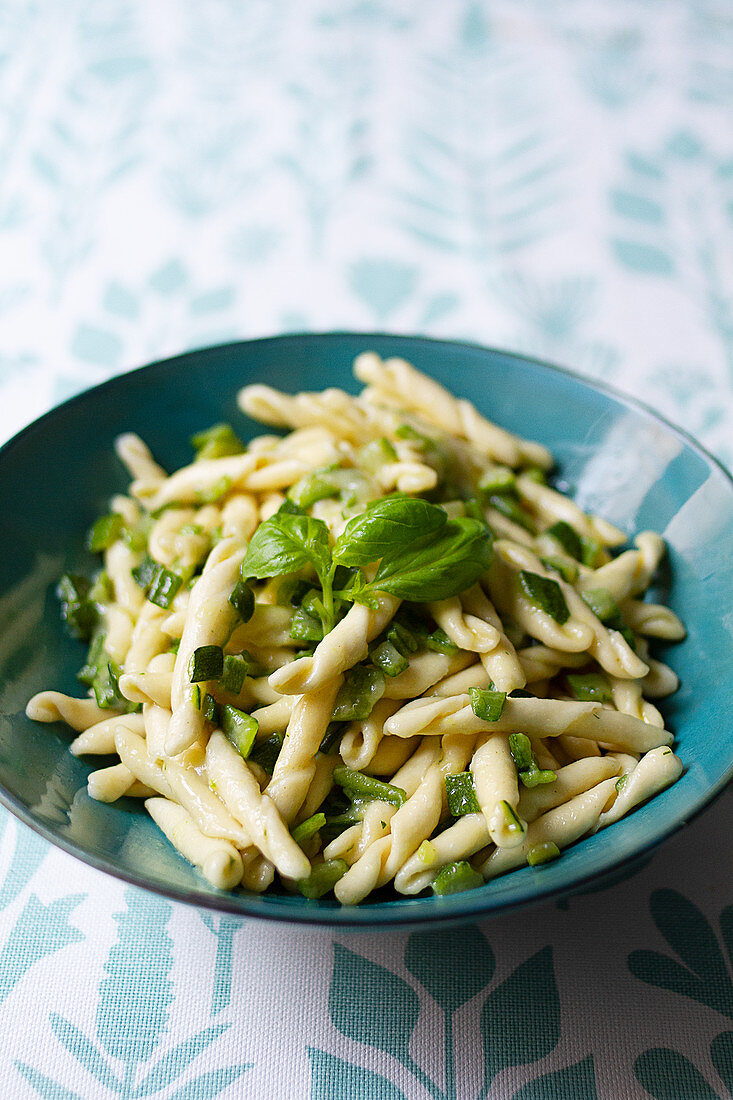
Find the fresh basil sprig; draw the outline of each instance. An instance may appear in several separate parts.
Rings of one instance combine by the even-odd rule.
[[[448,521],[429,539],[416,546],[414,542],[404,546],[395,553],[383,556],[373,581],[354,591],[354,597],[357,601],[378,591],[387,592],[400,598],[418,602],[436,601],[451,597],[471,586],[490,566],[492,555],[492,536],[486,524],[471,518],[459,517]]]
[[[333,549],[333,560],[347,566],[364,566],[381,559],[389,558],[390,554],[424,543],[447,524],[447,516],[444,510],[421,499],[407,497],[379,500],[361,514],[351,519]]]
[[[312,565],[323,589],[324,632],[334,626],[334,577],[339,566],[360,567],[375,562],[379,563],[374,579],[368,582],[360,571],[354,574],[345,590],[338,593],[342,598],[374,606],[378,592],[387,592],[400,598],[420,602],[446,599],[471,586],[488,568],[492,555],[492,535],[486,524],[475,518],[460,517],[449,520],[444,510],[423,500],[396,495],[378,502],[350,521],[330,553],[328,528],[323,521],[301,514],[279,511],[262,524],[253,536],[241,566],[242,577],[262,579],[294,572]]]
[[[331,567],[328,528],[323,521],[308,516],[279,512],[263,523],[255,532],[250,542],[241,567],[242,579],[251,578],[262,579],[295,572],[312,564],[322,584]]]

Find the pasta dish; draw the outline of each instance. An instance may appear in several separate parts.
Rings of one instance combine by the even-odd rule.
[[[120,435],[115,450],[132,477],[127,495],[117,495],[88,533],[87,548],[103,557],[96,576],[66,574],[57,588],[67,629],[88,646],[81,699],[45,690],[28,702],[27,716],[42,722],[65,721],[77,734],[70,751],[78,756],[115,754],[118,762],[90,772],[88,794],[104,802],[137,798],[173,846],[217,889],[284,890],[355,905],[384,887],[403,895],[462,892],[526,864],[539,869],[581,838],[607,827],[681,776],[682,767],[655,701],[677,689],[677,675],[649,653],[650,639],[681,640],[685,629],[670,608],[643,599],[665,550],[661,536],[645,530],[633,539],[602,518],[587,514],[554,484],[551,455],[542,445],[513,436],[405,361],[365,352],[355,359],[354,373],[364,387],[357,398],[337,389],[288,395],[261,384],[246,386],[238,396],[243,413],[285,433],[261,434],[245,445],[230,425],[218,424],[194,436],[192,462],[169,475],[135,434]]]

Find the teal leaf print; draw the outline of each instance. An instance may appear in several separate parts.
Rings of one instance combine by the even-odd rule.
[[[485,1067],[484,1096],[488,1095],[489,1086],[496,1074],[506,1067],[529,1063],[545,1057],[558,1043],[560,1036],[560,1004],[554,973],[551,946],[546,946],[523,963],[488,995],[481,1014],[481,1028],[483,1040]]]
[[[82,941],[86,937],[77,929],[68,923],[71,913],[87,895],[73,895],[61,898],[44,905],[33,893],[27,901],[0,953],[0,1003],[5,1000],[19,981],[36,962],[68,945]]]
[[[393,191],[396,221],[404,233],[437,252],[457,255],[490,270],[504,257],[538,241],[558,228],[557,206],[565,196],[560,176],[568,154],[546,124],[545,90],[526,53],[510,44],[502,35],[495,35],[480,3],[469,5],[442,50],[419,59],[414,106],[403,130],[404,174]]]
[[[251,1068],[251,1063],[243,1063],[203,1073],[181,1086],[170,1094],[168,1100],[199,1100],[204,1097],[208,1100],[216,1096]]]
[[[729,1091],[733,1096],[733,1030],[720,1033],[713,1041],[710,1050],[711,1057],[714,1067]]]
[[[71,1091],[56,1081],[30,1066],[16,1060],[14,1064],[19,1071],[32,1086],[43,1100],[84,1100],[79,1094]]]
[[[696,1100],[720,1100],[719,1094],[715,1092],[696,1067],[682,1054],[668,1048],[651,1048],[638,1057],[634,1065],[634,1072],[638,1081],[655,1100],[679,1100],[683,1097],[692,1098]]]
[[[231,1025],[227,1024],[209,1026],[197,1034],[178,1044],[159,1059],[152,1069],[140,1082],[135,1091],[135,1097],[146,1097],[166,1087],[180,1075],[196,1057],[221,1035],[227,1031]]]
[[[611,204],[616,213],[634,220],[651,224],[663,223],[665,219],[665,211],[658,202],[646,196],[635,194],[625,190],[617,189],[611,191],[610,198]]]
[[[51,1013],[49,1017],[50,1026],[62,1046],[71,1053],[87,1072],[103,1085],[115,1091],[121,1091],[122,1083],[109,1067],[103,1056],[96,1047],[76,1026],[59,1014]]]
[[[167,924],[171,911],[169,904],[137,890],[129,889],[125,891],[126,909],[114,916],[118,926],[117,942],[110,951],[105,968],[105,976],[100,985],[97,1012],[97,1036],[110,1056],[130,1065],[148,1060],[166,1030],[169,1010],[174,1000],[170,974],[173,964],[173,944],[167,933]],[[125,1020],[125,1027],[120,1027],[120,1020]]]
[[[29,829],[14,822],[15,837],[12,857],[0,889],[0,911],[9,906],[21,893],[33,876],[47,854],[47,843]],[[10,817],[2,810],[3,827],[0,837],[10,825]]]
[[[217,943],[211,1007],[212,1017],[230,1005],[231,997],[233,943],[235,934],[241,927],[241,922],[235,918],[223,915],[216,917],[212,914],[200,912],[199,916],[205,925],[216,938]]]
[[[167,1100],[198,1100],[199,1096],[215,1097],[250,1068],[250,1063],[238,1063],[202,1073],[176,1087],[176,1082],[199,1056],[229,1029],[230,1024],[213,1024],[184,1039],[169,1049],[151,1066],[150,1061],[165,1035],[174,998],[170,976],[173,964],[173,944],[167,929],[172,907],[168,903],[137,890],[129,889],[125,892],[126,910],[114,915],[118,925],[117,938],[109,953],[99,990],[96,1024],[96,1044],[72,1022],[55,1013],[49,1016],[51,1030],[59,1042],[103,1088],[134,1100],[142,1100],[166,1090]],[[30,1081],[45,1080],[49,1095],[67,1095],[63,1088],[29,1067],[17,1063],[19,1069]],[[113,1062],[121,1063],[122,1072],[119,1076]],[[53,937],[47,937],[54,950]],[[141,1077],[141,1067],[148,1071]]]
[[[105,367],[115,367],[120,361],[123,348],[123,344],[119,337],[113,332],[95,325],[81,323],[77,328],[71,343],[71,352],[79,359],[84,362]]]
[[[416,286],[418,273],[415,266],[384,258],[363,258],[352,265],[349,274],[350,289],[369,307],[378,324],[386,323],[391,314],[400,309],[412,295]]]
[[[311,1066],[311,1085],[310,1100],[382,1100],[407,1100],[403,1092],[383,1076],[368,1069],[353,1065],[323,1051],[308,1047],[308,1054]]]
[[[485,938],[477,928],[471,927],[462,930],[460,936],[448,939],[442,932],[427,932],[415,933],[409,937],[405,954],[405,964],[409,972],[423,985],[434,1000],[448,1013],[454,1013],[458,1008],[476,995],[490,983],[494,973],[495,963],[493,951]]]
[[[336,944],[333,975],[329,996],[329,1012],[335,1028],[348,1038],[394,1056],[434,1100],[458,1100],[453,1020],[456,1011],[487,988],[494,975],[494,953],[478,928],[471,927],[455,937],[433,932],[413,933],[407,940],[404,966],[443,1010],[443,1090],[409,1054],[410,1040],[419,1018],[420,1002],[413,988],[392,972]],[[560,1006],[549,945],[525,961],[476,1006],[483,1038],[485,1062],[484,1082],[478,1100],[487,1100],[495,1074],[506,1068],[542,1059],[557,1045],[560,1034]],[[342,1080],[336,1085],[330,1072],[338,1065],[351,1082],[371,1081],[363,1072],[319,1050],[312,1052],[313,1086],[311,1100],[349,1095]],[[364,1096],[393,1096],[372,1082]],[[580,1068],[567,1070],[583,1081],[588,1069],[582,1064]],[[388,1082],[382,1088],[393,1088]]]
[[[648,984],[675,992],[706,1005],[733,1020],[733,984],[724,956],[713,930],[699,909],[681,894],[671,889],[657,890],[651,895],[650,908],[653,920],[670,946],[682,960],[683,965],[674,958],[655,951],[639,950],[631,953],[628,962],[631,973]],[[729,908],[722,913],[721,920],[729,956],[732,963],[730,936],[733,914]]]
[[[591,1055],[579,1062],[556,1071],[544,1074],[523,1086],[513,1095],[512,1100],[581,1100],[597,1100],[597,1094],[593,1056]]]
[[[372,1046],[391,1054],[404,1064],[410,1064],[409,1043],[418,1018],[419,1002],[416,993],[404,980],[377,964],[351,951],[339,944],[335,944],[333,977],[329,994],[329,1012],[334,1026],[346,1037]]]
[[[675,270],[674,262],[668,253],[659,247],[643,242],[619,238],[612,240],[612,246],[615,254],[623,265],[636,272],[647,275],[671,276]]]

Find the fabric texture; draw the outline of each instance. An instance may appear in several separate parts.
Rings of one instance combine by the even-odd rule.
[[[733,16],[729,0],[455,0],[155,0],[1,0],[0,5],[0,435],[4,439],[63,398],[120,371],[190,348],[226,339],[311,329],[391,330],[462,338],[544,357],[632,393],[691,432],[728,465],[733,461]],[[707,1100],[733,1091],[733,915],[730,871],[731,795],[726,791],[711,810],[615,885],[454,933],[340,935],[244,922],[194,911],[126,887],[49,848],[9,815],[0,811],[0,1080],[7,1097],[300,1100],[546,1100]]]

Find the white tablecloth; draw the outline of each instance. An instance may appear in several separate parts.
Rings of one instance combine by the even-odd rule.
[[[497,0],[493,3],[390,0],[5,0],[0,6],[0,432],[4,438],[72,392],[145,361],[224,339],[307,329],[379,329],[460,337],[540,355],[633,393],[686,428],[729,464],[733,458],[733,10],[728,0]],[[0,814],[0,1079],[10,1100],[108,1097],[408,1100],[710,1098],[733,1089],[733,959],[729,793],[631,878],[609,889],[492,921],[440,941],[405,935],[335,935],[210,917],[128,888],[47,847],[5,813]]]

